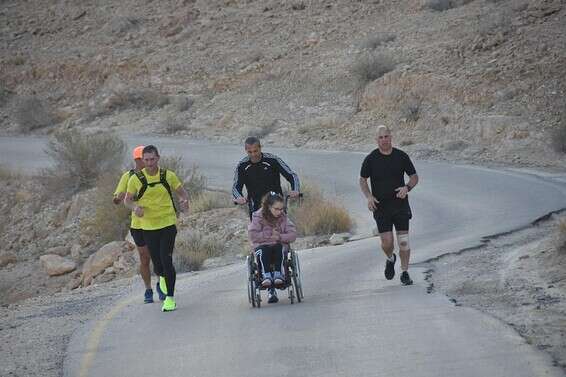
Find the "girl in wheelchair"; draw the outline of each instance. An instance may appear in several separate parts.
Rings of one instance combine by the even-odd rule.
[[[262,274],[262,288],[269,288],[268,299],[268,303],[276,303],[278,300],[275,288],[283,287],[285,283],[285,269],[283,264],[284,254],[289,244],[296,240],[297,234],[295,226],[288,218],[285,209],[285,201],[282,195],[274,192],[269,192],[262,198],[262,207],[252,214],[252,220],[248,227],[249,238],[253,248],[257,261],[258,266]]]

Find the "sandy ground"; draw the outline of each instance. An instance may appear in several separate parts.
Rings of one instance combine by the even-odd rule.
[[[550,354],[556,364],[566,370],[566,250],[557,248],[558,223],[555,215],[535,221],[530,227],[503,235],[486,238],[482,246],[439,257],[430,262],[430,269],[427,273],[427,280],[430,285],[428,291],[439,291],[449,296],[455,304],[474,308],[493,316],[510,325],[530,343]]]

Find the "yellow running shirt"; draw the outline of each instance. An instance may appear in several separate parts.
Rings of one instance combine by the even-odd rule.
[[[149,184],[159,182],[160,168],[155,175],[149,175],[144,167],[142,171],[146,178],[148,183],[147,188],[141,199],[136,202],[136,205],[142,207],[144,211],[143,217],[138,217],[132,211],[132,218],[139,220],[140,228],[144,230],[158,230],[176,224],[176,216],[172,201],[167,190],[162,184],[158,183],[152,186]],[[127,189],[128,193],[135,196],[142,187],[142,183],[136,175],[132,175],[128,180]],[[166,177],[172,192],[178,189],[182,184],[174,172],[167,170]]]
[[[126,171],[121,177],[117,186],[115,190],[114,195],[116,196],[120,193],[126,193],[128,181],[131,175],[130,176],[130,171]],[[131,218],[131,223],[130,228],[133,229],[141,229],[140,218],[136,216],[134,216],[132,211]]]

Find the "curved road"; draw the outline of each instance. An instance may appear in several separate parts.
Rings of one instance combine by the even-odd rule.
[[[162,314],[158,305],[140,305],[137,290],[118,303],[108,303],[109,311],[106,316],[90,323],[72,338],[64,368],[65,376],[145,375],[190,376],[486,376],[562,376],[562,371],[553,367],[549,359],[527,344],[512,330],[503,324],[474,310],[454,306],[441,294],[428,294],[418,267],[412,267],[415,286],[401,287],[397,279],[386,282],[382,276],[383,257],[374,237],[342,246],[300,251],[306,302],[292,306],[282,294],[280,303],[252,311],[247,304],[244,267],[237,265],[180,277],[177,295],[178,311]],[[551,211],[566,207],[565,176],[544,176],[511,171],[499,171],[475,167],[417,161],[416,166],[422,182],[410,196],[414,214],[411,240],[414,265],[444,253],[475,245],[485,236],[518,228]],[[365,153],[292,150],[264,147],[283,158],[303,176],[307,176],[341,198],[356,218],[359,232],[366,234],[373,226],[357,185],[359,167]],[[138,138],[127,139],[130,145],[151,142],[159,146],[163,154],[183,155],[186,162],[198,164],[214,186],[230,188],[234,164],[243,155],[241,146],[213,145],[169,138]],[[0,161],[6,165],[28,169],[48,165],[42,152],[45,139],[0,138]]]

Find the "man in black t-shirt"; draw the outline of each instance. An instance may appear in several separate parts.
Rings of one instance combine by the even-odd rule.
[[[418,184],[418,176],[412,162],[406,153],[392,146],[391,132],[387,126],[379,125],[377,131],[376,141],[377,139],[378,148],[372,151],[363,161],[359,181],[360,187],[368,202],[368,209],[372,212],[377,224],[383,250],[387,257],[386,261],[385,274],[386,279],[391,280],[395,274],[394,266],[397,258],[394,252],[394,239],[392,231],[394,226],[396,232],[402,271],[401,280],[402,285],[409,285],[413,283],[408,273],[408,268],[410,255],[409,238],[408,234],[409,228],[409,221],[412,216],[407,194]],[[371,182],[371,193],[367,181],[368,177]],[[405,173],[409,177],[409,181],[405,184]]]
[[[261,199],[267,193],[272,191],[282,195],[282,191],[280,179],[281,174],[291,185],[290,197],[294,198],[299,196],[300,184],[298,176],[282,159],[275,155],[268,153],[262,153],[259,139],[255,137],[248,137],[245,141],[245,149],[247,156],[238,162],[235,170],[232,191],[234,201],[238,204],[248,204],[250,219],[253,213],[261,207]],[[245,185],[248,197],[244,197],[242,190]]]

